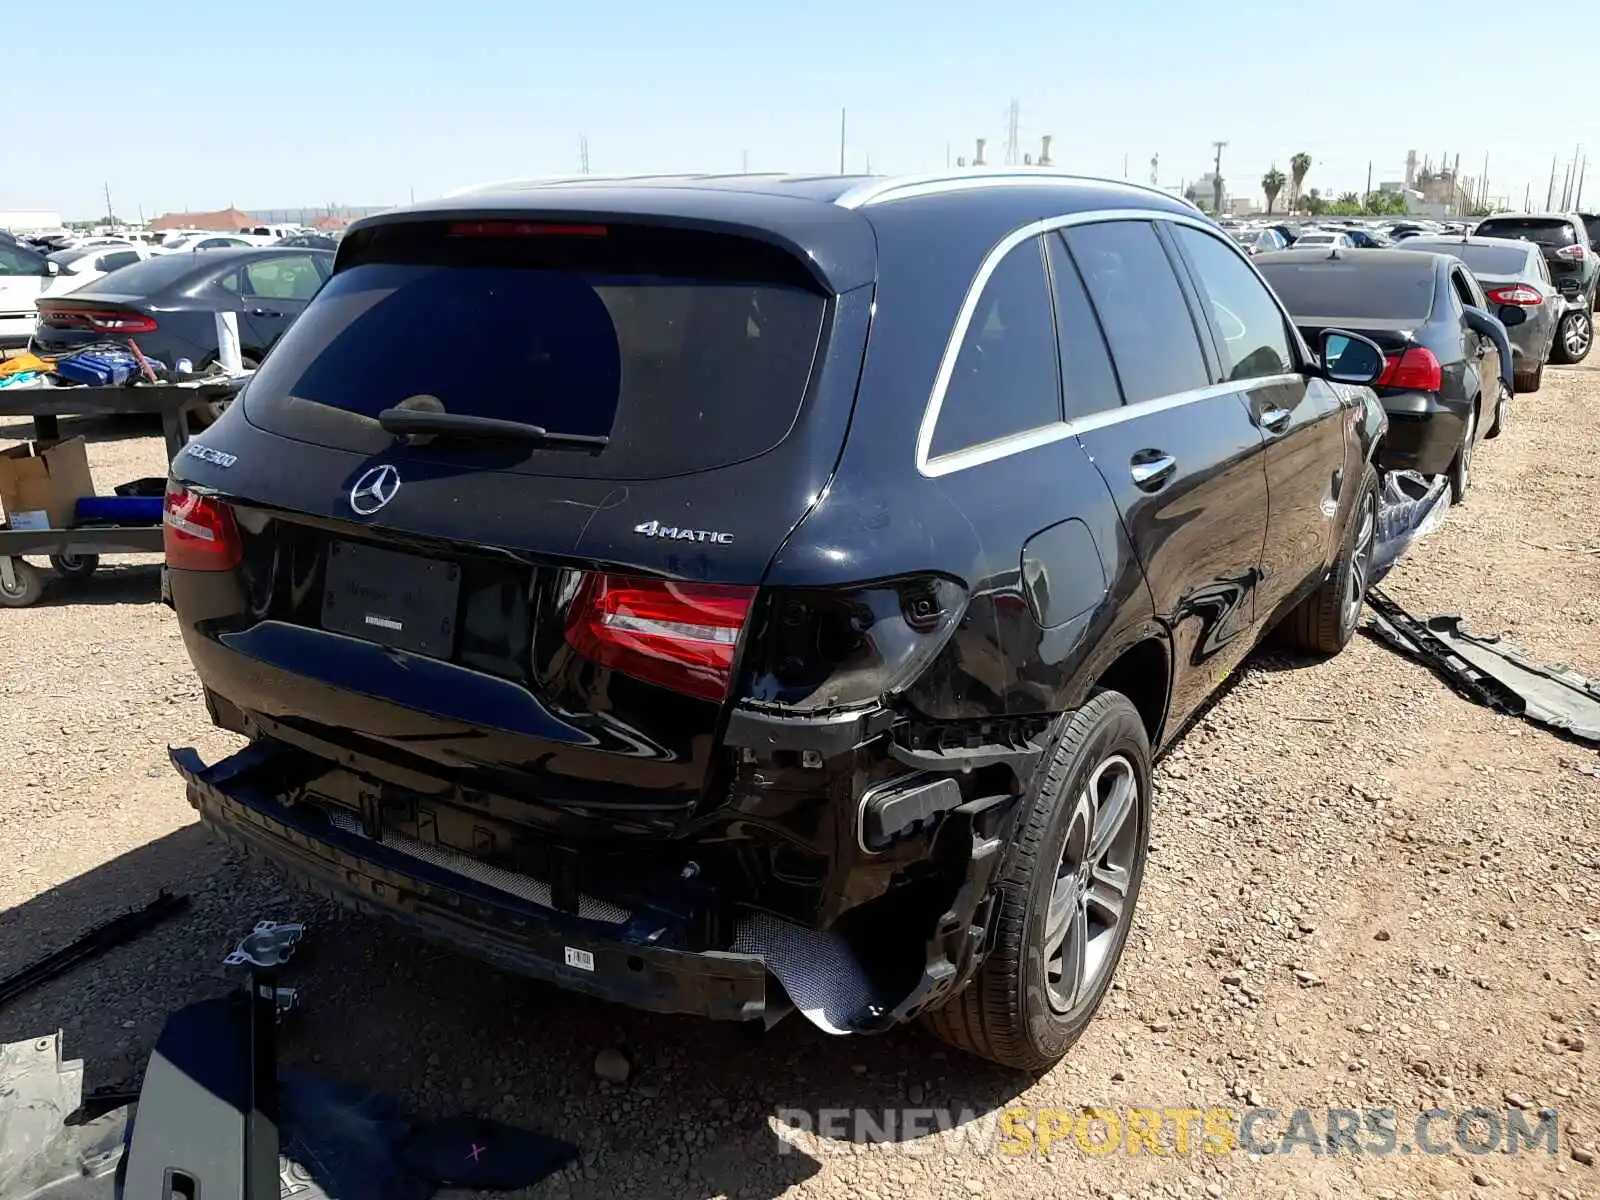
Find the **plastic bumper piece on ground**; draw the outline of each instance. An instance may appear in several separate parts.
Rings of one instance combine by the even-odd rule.
[[[208,768],[192,749],[171,749],[171,762],[186,782],[188,798],[206,824],[233,843],[277,863],[307,887],[357,910],[391,917],[414,931],[512,971],[580,993],[650,1011],[687,1014],[722,1020],[758,1020],[766,1015],[766,968],[760,956],[712,951],[699,953],[652,945],[643,938],[619,937],[614,927],[557,912],[400,852],[355,833],[333,828],[317,810],[283,804],[261,780],[270,777],[274,750],[258,743]],[[568,965],[573,958],[593,967]]]

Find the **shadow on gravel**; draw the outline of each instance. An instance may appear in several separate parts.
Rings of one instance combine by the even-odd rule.
[[[99,568],[88,577],[80,580],[63,579],[50,569],[46,559],[27,556],[44,574],[44,590],[34,608],[82,605],[114,605],[160,601],[160,563],[122,563],[115,558],[102,558]]]
[[[828,1038],[794,1015],[766,1034],[744,1027],[652,1015],[594,1002],[525,980],[416,939],[386,922],[347,913],[287,886],[274,870],[245,861],[195,824],[149,843],[0,914],[0,972],[10,972],[128,908],[144,904],[162,887],[191,895],[189,910],[0,1008],[0,1042],[64,1031],[67,1054],[86,1059],[86,1087],[135,1086],[168,1011],[233,988],[236,979],[219,962],[258,919],[304,920],[311,926],[282,981],[300,989],[301,1006],[283,1029],[282,1062],[389,1093],[421,1118],[472,1112],[565,1138],[583,1149],[581,1164],[530,1194],[617,1200],[634,1197],[742,1197],[769,1200],[824,1169],[806,1132],[819,1129],[835,1136],[819,1153],[855,1161],[853,1141],[894,1141],[905,1135],[903,1110],[921,1110],[914,1136],[954,1123],[973,1132],[975,1155],[1000,1110],[1033,1081],[944,1048],[913,1028],[865,1039]],[[929,1184],[959,1160],[931,1153],[884,1163],[880,1171]],[[596,1078],[594,1057],[605,1047],[620,1047],[633,1065],[629,1081],[617,1087]]]

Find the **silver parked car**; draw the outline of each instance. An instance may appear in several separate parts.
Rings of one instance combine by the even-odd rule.
[[[1515,361],[1515,388],[1518,394],[1539,390],[1544,366],[1549,359],[1567,304],[1551,276],[1539,246],[1532,242],[1492,237],[1456,236],[1448,238],[1417,237],[1404,242],[1405,249],[1449,254],[1462,261],[1480,282],[1493,314],[1511,307],[1524,309],[1528,318],[1521,324],[1506,323]]]

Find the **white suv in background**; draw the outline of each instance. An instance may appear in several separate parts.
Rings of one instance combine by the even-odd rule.
[[[14,349],[26,346],[34,331],[37,316],[36,301],[47,289],[58,275],[59,268],[31,248],[8,240],[0,240],[0,349]]]

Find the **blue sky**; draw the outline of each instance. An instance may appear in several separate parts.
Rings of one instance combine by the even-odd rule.
[[[0,210],[52,209],[71,217],[103,212],[102,183],[122,216],[228,205],[395,204],[482,180],[575,171],[584,134],[594,172],[741,169],[836,171],[840,108],[848,109],[847,166],[884,172],[936,169],[986,135],[995,159],[1003,149],[1008,100],[1018,99],[1023,148],[1052,133],[1057,164],[1087,173],[1147,177],[1154,152],[1165,184],[1209,170],[1214,138],[1228,139],[1222,168],[1231,190],[1254,189],[1265,169],[1305,149],[1316,162],[1306,184],[1332,193],[1363,188],[1370,157],[1375,181],[1400,177],[1406,152],[1460,154],[1463,174],[1478,175],[1487,151],[1492,193],[1512,193],[1518,206],[1530,181],[1542,205],[1552,154],[1565,163],[1579,142],[1600,154],[1600,99],[1594,71],[1539,56],[1550,31],[1595,29],[1584,0],[1542,4],[1536,29],[1506,21],[1507,0],[1346,1],[1317,9],[1266,0],[1207,6],[1164,0],[1050,4],[811,0],[802,6],[691,0],[679,4],[405,0],[369,7],[284,0],[268,5],[78,1],[65,8],[30,6],[57,41],[10,47],[0,93],[10,123],[0,179]],[[1600,204],[1600,163],[1585,190]]]

